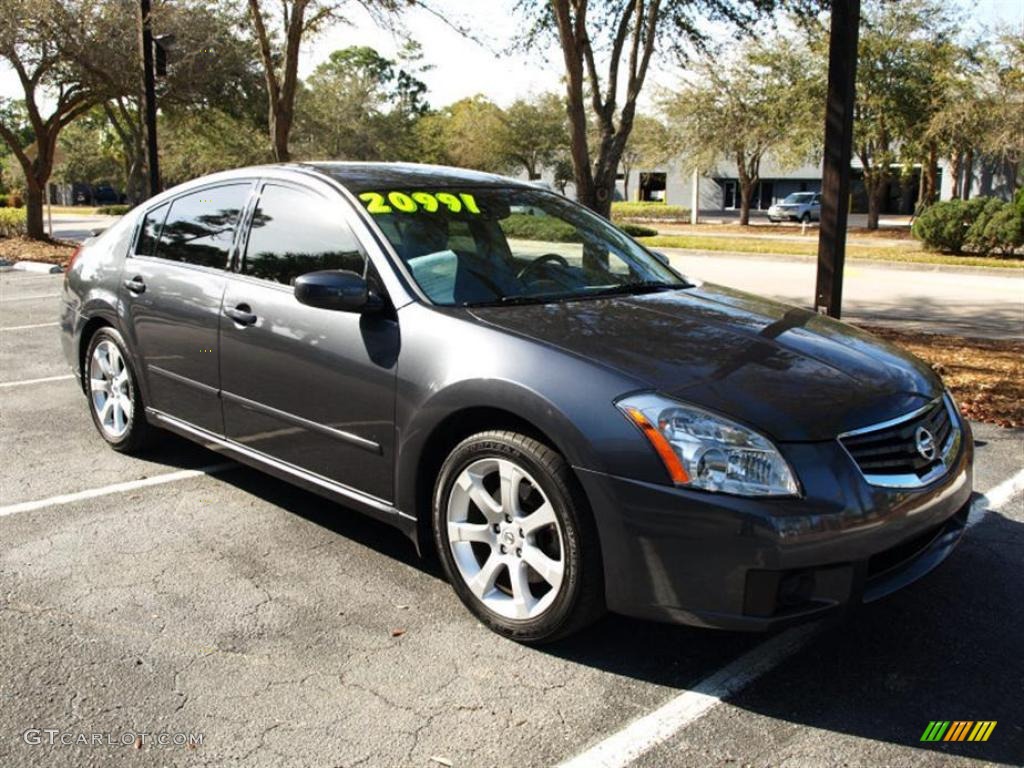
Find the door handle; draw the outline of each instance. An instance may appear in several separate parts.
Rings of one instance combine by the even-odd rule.
[[[236,323],[243,326],[249,326],[254,325],[257,321],[257,316],[251,312],[250,307],[246,304],[240,304],[235,307],[225,309],[224,313]]]
[[[145,292],[146,288],[144,280],[140,276],[136,276],[130,279],[126,279],[123,284],[126,289],[132,293],[139,294]]]

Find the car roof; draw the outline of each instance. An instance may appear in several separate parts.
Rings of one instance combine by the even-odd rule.
[[[357,162],[324,161],[320,162],[305,162],[298,165],[329,176],[348,188],[357,192],[366,190],[386,188],[406,189],[410,188],[462,186],[490,186],[534,188],[526,182],[494,174],[459,168],[436,165],[407,163]]]

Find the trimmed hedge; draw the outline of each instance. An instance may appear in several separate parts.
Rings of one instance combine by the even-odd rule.
[[[1022,229],[1024,225],[1024,211],[1018,195],[1019,201],[1007,202],[995,198],[977,197],[966,201],[960,200],[940,201],[928,207],[915,219],[912,229],[913,236],[921,241],[926,249],[956,254],[962,254],[966,248],[975,254],[986,255],[996,252],[1009,256],[1022,245]]]
[[[659,202],[612,202],[612,219],[628,219],[689,222],[690,210],[684,206],[669,205]]]
[[[513,214],[499,222],[506,237],[530,240],[536,240],[552,242],[581,242],[573,226],[560,220],[545,216],[534,216],[526,214]]]
[[[653,237],[659,234],[657,230],[652,228],[640,225],[628,223],[622,223],[616,222],[615,226],[626,233],[635,238],[644,237]]]
[[[13,237],[25,234],[26,230],[27,214],[25,208],[0,208],[0,237]]]
[[[105,215],[122,216],[131,210],[133,206],[127,205],[108,205],[104,206],[98,207],[96,213],[99,215]]]
[[[535,216],[524,214],[514,214],[501,221],[500,225],[506,237],[513,238],[554,242],[581,242],[575,227],[560,220],[544,216]],[[655,236],[659,233],[651,228],[629,223],[615,223],[618,228],[633,237],[646,237]]]

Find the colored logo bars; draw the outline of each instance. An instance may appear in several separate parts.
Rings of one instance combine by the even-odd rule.
[[[987,741],[998,721],[930,721],[919,741],[925,742],[946,741]]]

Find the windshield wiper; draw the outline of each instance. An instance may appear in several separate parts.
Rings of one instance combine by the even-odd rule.
[[[685,284],[674,284],[657,281],[643,281],[633,283],[609,286],[593,290],[580,290],[568,292],[525,295],[516,295],[504,296],[491,301],[473,303],[466,306],[478,307],[523,305],[582,300],[619,295],[632,295],[657,292],[668,290],[676,290],[689,287]]]
[[[610,286],[586,292],[583,296],[602,296],[629,295],[658,292],[668,290],[677,290],[688,287],[684,284],[674,284],[661,281],[641,281],[637,282]]]

